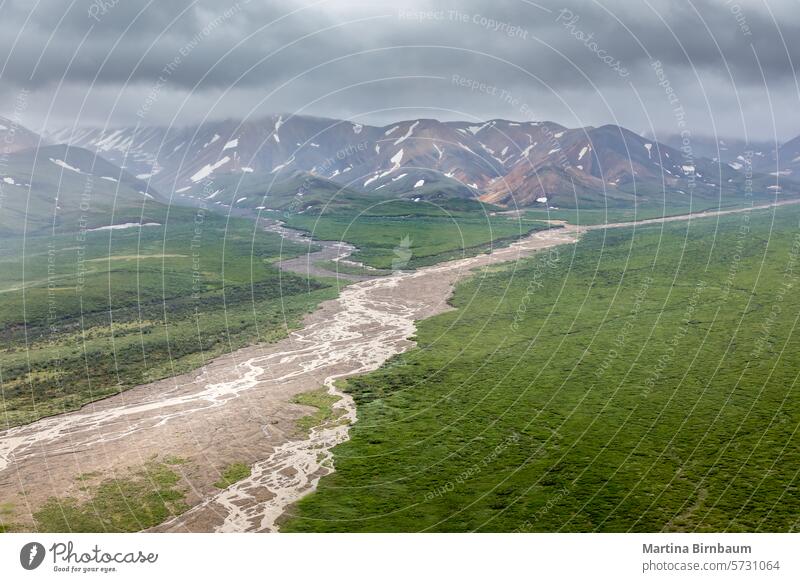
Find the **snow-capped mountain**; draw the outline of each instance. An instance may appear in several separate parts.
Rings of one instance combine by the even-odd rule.
[[[800,136],[799,136],[781,145],[776,149],[770,152],[768,156],[764,157],[753,163],[754,168],[759,171],[768,173],[774,176],[781,177],[786,177],[796,179],[800,179]]]
[[[714,161],[719,160],[738,171],[766,174],[778,179],[771,184],[773,190],[780,187],[781,178],[800,179],[800,136],[782,144],[766,140],[750,140],[726,138],[712,138],[692,135],[691,145],[696,155],[706,157]],[[670,136],[664,142],[679,149],[682,139],[678,136]]]
[[[144,210],[162,206],[144,183],[95,153],[82,148],[60,144],[22,150],[5,155],[0,168],[0,186],[3,196],[3,209],[0,215],[0,235],[27,232],[34,233],[42,229],[76,232],[80,230],[108,225],[111,220],[115,222],[138,222]]]
[[[159,148],[168,132],[162,128],[154,127],[141,129],[131,128],[121,128],[110,130],[105,130],[94,128],[67,128],[47,134],[47,138],[53,143],[62,143],[86,148],[95,152],[107,160],[123,168],[132,175],[138,175],[145,180],[154,170],[158,170],[157,158],[159,153]]]
[[[697,158],[614,125],[607,125],[597,128],[585,128],[578,130],[563,130],[547,133],[549,147],[532,150],[525,164],[516,164],[502,180],[497,180],[490,186],[484,199],[490,202],[525,206],[533,203],[571,205],[576,203],[576,198],[585,201],[593,199],[601,203],[629,200],[633,197],[651,197],[668,192],[683,196],[689,192],[713,194],[721,184],[724,189],[734,189],[741,181],[741,176],[728,165],[714,162],[706,158]]]
[[[646,196],[737,191],[742,180],[734,158],[726,164],[687,153],[614,125],[570,129],[552,122],[521,122],[498,120],[476,123],[414,119],[379,127],[347,121],[295,115],[276,115],[248,121],[216,121],[185,128],[142,128],[88,129],[60,131],[47,135],[52,142],[65,142],[92,150],[151,184],[164,195],[174,194],[210,200],[218,204],[237,204],[244,183],[250,192],[262,191],[248,200],[263,199],[273,185],[300,171],[329,180],[355,191],[412,197],[477,196],[488,202],[511,205],[573,205],[578,200],[600,204]]]
[[[37,134],[33,132],[13,121],[0,116],[0,154],[8,154],[35,147],[40,143],[41,137]]]
[[[159,194],[144,181],[97,154],[97,147],[91,151],[77,146],[55,143],[22,126],[0,117],[0,143],[4,148],[0,155],[0,192],[3,202],[0,214],[0,236],[15,235],[24,232],[34,234],[40,231],[55,232],[76,232],[109,226],[109,221],[114,220],[115,224],[140,221],[142,217],[167,208],[155,199]]]
[[[699,135],[692,135],[687,139],[677,134],[661,135],[661,142],[679,151],[687,143],[695,156],[707,158],[713,161],[719,160],[725,163],[731,164],[733,168],[744,163],[745,158],[750,158],[754,166],[764,159],[768,159],[777,146],[774,142],[763,140],[750,140],[728,137],[718,137]]]

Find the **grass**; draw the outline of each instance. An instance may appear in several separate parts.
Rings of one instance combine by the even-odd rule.
[[[249,465],[240,462],[236,462],[229,465],[223,472],[220,480],[214,483],[214,486],[220,489],[225,489],[231,485],[248,477],[251,475],[251,469]]]
[[[144,195],[147,185],[88,150],[60,145],[54,145],[16,152],[2,156],[2,175],[15,181],[14,185],[3,182],[0,186],[0,199],[3,211],[0,215],[0,237],[25,235],[39,236],[54,232],[63,233],[76,233],[81,228],[89,228],[129,222],[163,222],[170,211],[168,206]],[[65,170],[49,160],[65,160],[67,164],[83,169],[82,173]]]
[[[329,282],[307,279],[280,271],[273,264],[278,257],[294,257],[306,251],[306,246],[285,243],[277,235],[257,229],[251,220],[235,219],[190,209],[172,208],[170,221],[163,226],[129,230],[85,232],[80,234],[7,239],[0,253],[0,267],[4,274],[0,290],[0,386],[2,401],[0,428],[21,424],[52,414],[72,410],[88,402],[120,392],[126,388],[198,368],[214,357],[247,345],[280,339],[323,300],[334,297],[337,289]]]
[[[352,427],[349,441],[335,447],[336,472],[321,479],[317,492],[301,500],[283,531],[700,531],[789,531],[795,528],[800,508],[798,488],[800,406],[796,382],[800,368],[800,336],[795,329],[800,311],[800,212],[791,206],[776,210],[638,228],[591,232],[578,244],[501,269],[486,270],[459,285],[452,302],[456,309],[419,323],[417,348],[396,357],[377,372],[348,381],[347,389],[357,401],[359,421]]]
[[[160,226],[114,231],[87,231],[2,239],[0,262],[4,275],[0,288],[0,391],[2,398],[1,429],[70,410],[135,386],[198,368],[214,357],[248,345],[281,339],[322,301],[336,296],[335,281],[307,279],[280,271],[273,264],[280,258],[295,257],[308,249],[256,228],[251,220],[225,217],[203,210],[173,207]],[[363,197],[342,199],[336,213],[315,218],[310,215],[290,215],[290,225],[308,229],[321,238],[351,240],[360,246],[363,260],[392,269],[407,269],[485,251],[544,226],[540,222],[503,216],[489,217],[478,202],[462,200],[440,201],[437,205],[401,201],[373,204]],[[343,273],[352,267],[340,263]]]
[[[688,199],[684,204],[675,203],[661,204],[651,202],[638,204],[634,207],[618,207],[610,206],[604,209],[590,208],[525,209],[520,213],[529,220],[563,220],[575,225],[591,225],[620,222],[625,222],[708,211],[742,208],[749,206],[749,201],[735,198],[721,202],[707,199],[697,198],[690,203]],[[757,204],[767,204],[773,200],[765,198],[752,203]]]
[[[124,478],[102,480],[89,486],[89,497],[85,500],[70,498],[50,498],[34,515],[38,532],[107,532],[111,533],[140,531],[156,525],[175,515],[180,514],[188,508],[183,500],[185,493],[179,484],[180,477],[173,469],[170,463],[151,460],[143,468],[133,471]]]
[[[496,207],[484,206],[474,201],[456,199],[435,202],[390,201],[314,214],[292,214],[285,219],[290,227],[306,231],[319,240],[342,240],[359,247],[352,259],[378,269],[411,269],[486,252],[515,240],[533,231],[546,228],[542,221],[503,215],[492,215]]]
[[[299,394],[292,399],[293,403],[315,408],[316,411],[299,419],[296,423],[298,429],[307,434],[314,428],[335,421],[342,413],[341,409],[334,409],[333,406],[339,399],[338,397],[327,393],[325,389]]]
[[[0,533],[8,533],[16,531],[19,527],[16,523],[10,522],[10,518],[13,514],[13,504],[7,503],[2,503],[0,506]]]

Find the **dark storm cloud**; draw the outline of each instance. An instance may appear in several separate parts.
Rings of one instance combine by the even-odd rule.
[[[619,0],[602,2],[548,2],[545,6],[553,12],[547,16],[523,3],[507,3],[491,10],[494,17],[517,23],[531,31],[532,35],[564,52],[584,70],[597,68],[593,56],[573,35],[577,30],[593,36],[593,40],[609,53],[617,56],[632,68],[647,63],[652,57],[674,66],[718,70],[728,65],[741,81],[760,81],[761,77],[754,56],[756,52],[768,76],[775,78],[793,78],[795,73],[789,63],[800,63],[800,44],[791,42],[785,48],[780,40],[780,33],[788,40],[796,38],[800,30],[800,18],[791,12],[797,7],[787,4],[786,14],[779,10],[780,2],[770,1],[774,15],[767,9],[753,2],[716,0],[629,2]],[[554,72],[561,71],[570,79],[572,72],[556,59],[549,59],[547,64]],[[479,12],[482,2],[469,0],[470,12]],[[566,26],[571,16],[576,19],[571,27]],[[576,42],[569,43],[565,35],[571,36]]]
[[[278,111],[296,111],[333,116],[359,116],[374,122],[419,115],[447,118],[524,117],[520,103],[539,116],[571,125],[618,122],[637,130],[674,131],[676,121],[650,63],[659,60],[698,131],[739,135],[751,131],[768,137],[773,127],[767,102],[771,97],[776,116],[792,117],[798,97],[795,76],[799,56],[800,18],[795,15],[795,3],[713,0],[581,1],[463,1],[367,2],[174,1],[166,2],[83,0],[70,4],[49,0],[34,5],[28,2],[6,2],[0,9],[0,55],[8,56],[0,77],[0,96],[8,100],[19,87],[31,90],[29,118],[53,110],[47,123],[71,123],[78,114],[82,123],[131,123],[155,86],[159,93],[148,113],[149,122],[168,123]],[[506,96],[470,90],[452,82],[453,75],[476,79]],[[782,123],[779,132],[800,132],[800,126]]]

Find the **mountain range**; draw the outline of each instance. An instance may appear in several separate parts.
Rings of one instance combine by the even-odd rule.
[[[209,122],[187,128],[133,128],[64,130],[47,135],[48,139],[90,149],[152,184],[159,191],[216,202],[244,205],[270,206],[269,187],[289,180],[296,182],[298,173],[332,181],[353,191],[427,199],[442,196],[478,197],[487,202],[512,206],[597,206],[629,204],[633,201],[693,195],[711,198],[741,196],[748,187],[742,155],[747,151],[739,142],[734,150],[719,158],[702,138],[689,156],[679,143],[663,144],[615,125],[569,129],[553,122],[518,122],[499,119],[478,123],[414,119],[379,127],[346,121],[306,116],[276,115],[255,120]],[[763,144],[757,144],[759,155],[752,155],[753,191],[765,194],[798,192],[791,175],[800,171],[800,137],[769,153]]]
[[[77,232],[128,222],[144,222],[154,214],[162,217],[167,207],[156,199],[157,191],[144,181],[136,178],[116,164],[86,149],[50,141],[5,119],[0,117],[0,142],[7,147],[0,155],[0,235],[35,234],[40,231],[62,231]]]
[[[59,224],[60,216],[76,210],[89,177],[95,190],[89,223],[106,222],[111,208],[136,209],[150,199],[151,205],[183,201],[244,208],[306,210],[339,196],[405,197],[414,200],[461,197],[509,207],[620,207],[634,204],[680,202],[695,197],[712,201],[735,201],[749,194],[766,199],[800,194],[800,186],[792,178],[800,173],[800,136],[770,151],[769,144],[694,138],[688,149],[679,137],[668,136],[663,143],[615,125],[571,129],[552,122],[522,122],[497,119],[478,123],[415,118],[380,127],[348,121],[298,115],[275,115],[244,121],[212,121],[188,127],[67,128],[38,135],[0,117],[0,143],[6,143],[0,164],[5,216],[0,223],[7,230],[25,216],[44,224]]]

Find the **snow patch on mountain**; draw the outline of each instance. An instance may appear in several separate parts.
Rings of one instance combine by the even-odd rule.
[[[419,125],[419,121],[415,121],[408,129],[406,133],[394,142],[394,145],[398,145],[404,141],[413,134],[415,128]]]
[[[294,162],[295,158],[292,156],[285,162],[275,167],[270,173],[274,174],[278,172],[290,164]]]
[[[64,169],[75,172],[80,174],[84,173],[81,170],[68,164],[64,161],[59,159],[49,158],[50,161],[56,165]]]
[[[282,116],[278,116],[278,117],[275,121],[273,130],[272,135],[273,138],[276,143],[280,143],[279,130],[281,126],[282,126],[284,122]]]
[[[161,223],[151,222],[149,223],[125,223],[113,225],[104,226],[88,229],[88,231],[122,230],[133,228],[137,228],[149,226],[161,226]]]
[[[220,160],[213,165],[207,164],[193,175],[189,178],[191,182],[196,183],[212,174],[213,172],[229,162],[230,162],[230,156],[226,156]]]

